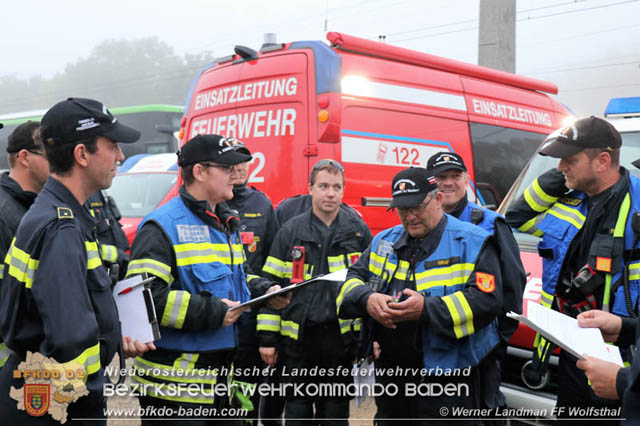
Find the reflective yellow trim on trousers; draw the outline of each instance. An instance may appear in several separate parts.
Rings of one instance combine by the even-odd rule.
[[[547,211],[548,214],[555,216],[560,219],[568,222],[577,228],[580,229],[583,225],[585,221],[585,216],[576,209],[567,206],[559,203],[555,203],[552,208]]]
[[[173,246],[175,253],[177,266],[183,266],[202,263],[219,262],[227,265],[231,265],[231,255],[228,244],[217,244],[205,242],[201,243],[189,243],[177,244]],[[232,244],[233,253],[233,265],[241,265],[244,261],[244,256],[242,244]]]
[[[473,263],[459,263],[447,267],[435,268],[416,274],[416,288],[418,292],[424,291],[436,287],[450,287],[465,284],[468,280],[475,267]]]
[[[175,280],[171,274],[171,267],[154,259],[148,258],[132,259],[129,263],[126,276],[129,277],[133,275],[140,274],[145,272],[161,279],[169,285]]]
[[[113,263],[117,261],[117,255],[118,255],[116,246],[107,244],[100,244],[100,253],[103,260],[107,262]]]
[[[168,365],[161,364],[152,362],[141,357],[136,357],[133,363],[133,367],[145,374],[143,375],[162,381],[181,383],[192,383],[215,384],[217,381],[217,371],[205,369],[196,368],[187,370]]]
[[[99,371],[101,366],[100,357],[100,344],[96,343],[95,345],[85,350],[78,356],[67,363],[63,363],[66,365],[70,363],[76,363],[85,367],[85,370],[88,376],[89,375]]]
[[[280,335],[291,338],[298,341],[299,333],[299,325],[293,321],[286,320],[281,322],[281,326]]]
[[[445,303],[451,315],[454,334],[459,339],[474,333],[473,318],[473,314],[466,298],[460,290],[451,295],[442,297],[442,299]]]
[[[163,314],[161,320],[161,325],[167,327],[182,329],[188,308],[189,302],[191,296],[189,292],[180,290],[172,290],[169,291]]]
[[[30,255],[15,246],[15,238],[14,238],[5,258],[5,262],[8,266],[7,274],[13,277],[18,281],[24,284],[26,288],[31,288],[33,283],[33,278],[38,267],[39,261],[30,257]]]
[[[557,201],[558,197],[554,197],[546,194],[539,185],[538,178],[536,178],[532,184],[528,187],[526,189],[524,193],[524,198],[528,205],[531,209],[537,212],[542,212],[548,209],[551,205]]]
[[[96,242],[85,241],[85,247],[87,255],[87,266],[88,270],[96,269],[102,265],[102,261],[99,254],[98,245]]]
[[[258,314],[257,317],[256,331],[266,331],[280,333],[281,329],[281,318],[279,315],[269,314]]]
[[[339,294],[336,300],[336,308],[338,316],[340,312],[340,308],[345,296],[354,288],[359,286],[366,285],[363,281],[358,278],[351,278],[345,282],[342,286]]]

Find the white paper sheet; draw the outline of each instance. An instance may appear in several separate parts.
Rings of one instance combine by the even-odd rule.
[[[144,292],[151,290],[145,289],[145,285],[134,288],[126,294],[120,295],[118,293],[126,288],[135,286],[138,283],[142,282],[143,277],[138,275],[118,282],[113,289],[113,296],[116,302],[123,336],[128,336],[135,340],[145,343],[154,341],[154,324],[157,328],[157,324],[150,323],[145,300]],[[152,316],[155,317],[155,310]],[[156,309],[152,306],[151,308]]]

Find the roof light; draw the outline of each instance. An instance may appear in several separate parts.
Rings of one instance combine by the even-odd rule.
[[[620,116],[640,116],[640,97],[627,97],[625,98],[612,98],[609,102],[606,108],[605,113],[605,117]]]

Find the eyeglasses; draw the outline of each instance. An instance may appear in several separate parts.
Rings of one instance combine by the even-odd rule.
[[[330,159],[325,159],[318,161],[313,167],[312,172],[316,171],[328,165],[330,165],[334,167],[340,171],[340,172],[344,172],[344,167],[338,162],[334,160]]]
[[[35,155],[42,156],[44,156],[44,152],[38,150],[32,149],[27,149],[27,151]]]
[[[227,174],[231,174],[233,170],[235,167],[235,165],[225,165],[209,163],[199,163],[201,164],[205,167],[212,167],[221,169]]]
[[[410,213],[415,216],[417,216],[421,214],[427,209],[428,205],[432,202],[435,197],[436,196],[432,196],[426,204],[419,204],[418,206],[411,208],[398,207],[397,209],[399,214],[405,216]]]

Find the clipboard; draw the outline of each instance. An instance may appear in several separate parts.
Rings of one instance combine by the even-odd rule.
[[[134,276],[118,282],[114,287],[113,291],[113,295],[118,311],[121,327],[122,334],[145,343],[151,342],[160,338],[159,324],[151,291],[149,285],[156,277],[149,277],[145,274]],[[123,294],[118,294],[129,287],[131,289],[127,292]]]
[[[229,308],[229,311],[248,306],[252,306],[264,302],[273,297],[293,291],[310,284],[320,281],[325,281],[344,282],[347,274],[347,269],[346,268],[334,272],[314,277],[308,280],[295,284],[290,285],[268,294],[266,294],[250,300],[239,305]]]

